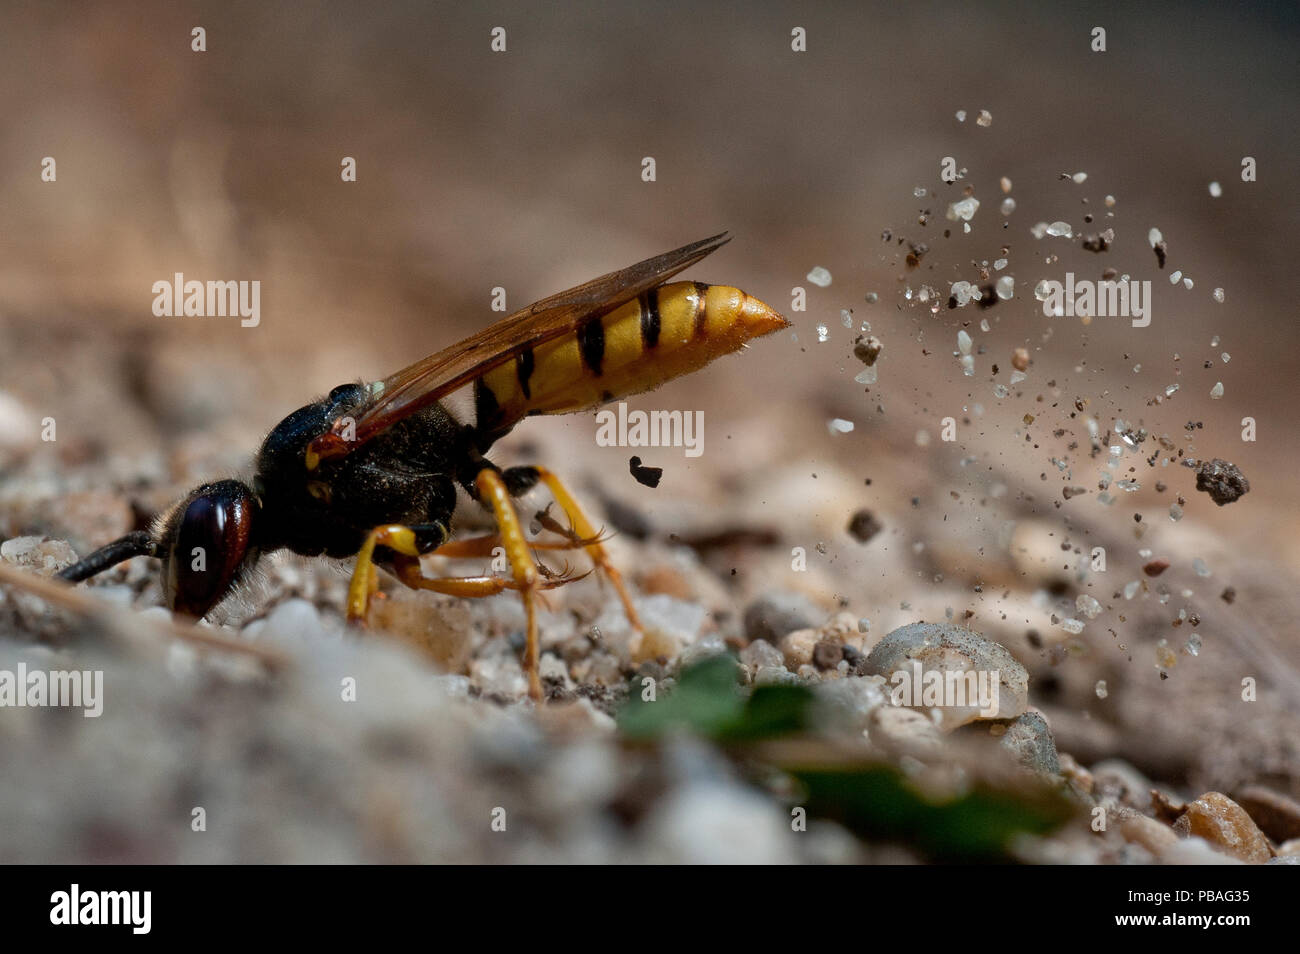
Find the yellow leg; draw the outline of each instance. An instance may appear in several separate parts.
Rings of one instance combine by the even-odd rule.
[[[530,697],[540,702],[542,693],[538,667],[538,637],[535,606],[538,592],[567,584],[576,578],[564,574],[548,579],[541,578],[529,552],[521,524],[498,473],[485,469],[476,482],[480,497],[491,506],[501,531],[500,535],[466,541],[466,552],[448,551],[447,545],[434,552],[446,556],[475,555],[483,540],[504,546],[511,563],[512,575],[510,579],[492,576],[431,578],[423,576],[419,562],[420,554],[413,531],[403,525],[385,525],[371,531],[359,551],[348,594],[347,611],[349,620],[364,623],[372,596],[379,587],[373,551],[381,545],[398,554],[392,568],[399,580],[408,587],[428,590],[463,598],[480,598],[496,595],[508,589],[519,590],[523,596],[527,620],[527,646],[523,665],[528,676]],[[548,548],[563,549],[583,545],[580,541],[576,544],[552,545]]]
[[[396,576],[403,584],[413,589],[422,589],[463,598],[483,598],[497,595],[509,589],[522,590],[524,586],[515,580],[496,576],[456,577],[428,577],[423,575],[418,559],[399,555],[393,567]],[[557,588],[574,581],[576,577],[562,575],[549,579],[539,579],[537,589],[541,590]]]
[[[491,557],[496,547],[502,546],[502,537],[497,533],[460,540],[451,541],[432,551],[432,555],[456,559]],[[579,549],[590,544],[591,540],[566,540],[562,542],[531,542],[528,547],[533,550],[558,550]]]
[[[373,557],[376,546],[385,546],[400,554],[418,558],[419,553],[414,532],[405,526],[395,524],[377,527],[369,533],[358,553],[356,563],[349,587],[347,602],[347,616],[350,621],[365,623],[371,596],[378,590],[378,579]]]
[[[617,591],[629,622],[639,635],[643,634],[644,628],[632,602],[631,597],[622,576],[609,559],[599,540],[599,536],[580,508],[576,501],[556,475],[548,469],[536,466],[541,481],[548,487],[556,501],[565,512],[571,523],[575,534],[584,541],[592,541],[585,544],[585,549],[598,568],[606,575]]]
[[[522,593],[526,616],[526,645],[523,663],[529,682],[529,694],[537,702],[541,702],[542,694],[539,672],[539,639],[536,616],[536,600],[540,582],[537,568],[532,559],[522,525],[515,509],[504,480],[498,471],[486,467],[476,476],[475,485],[480,500],[491,508],[498,527],[502,545],[510,562],[515,586]]]

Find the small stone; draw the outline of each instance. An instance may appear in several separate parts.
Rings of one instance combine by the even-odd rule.
[[[795,686],[802,685],[799,677],[785,668],[784,664],[774,666],[759,666],[753,675],[753,682],[755,686]]]
[[[825,614],[803,595],[782,591],[776,591],[767,594],[755,601],[746,609],[744,617],[744,628],[746,636],[750,641],[761,639],[774,646],[787,634],[796,630],[813,628]]]
[[[1029,363],[1029,353],[1027,349],[1023,347],[1017,347],[1013,352],[1011,361],[1014,369],[1022,372],[1027,370]]]
[[[758,639],[749,643],[739,654],[740,662],[754,672],[763,667],[784,668],[784,656],[775,646],[763,639]]]
[[[832,281],[832,275],[827,269],[821,266],[816,266],[807,274],[807,280],[816,285],[823,288],[831,286]]]
[[[1196,471],[1197,475],[1196,490],[1208,493],[1217,505],[1222,506],[1235,501],[1250,491],[1250,483],[1237,466],[1230,462],[1216,458],[1208,462],[1202,461]]]
[[[976,213],[980,205],[979,201],[972,196],[950,204],[946,213],[947,218],[952,221],[970,221]]]
[[[1260,786],[1250,786],[1236,793],[1236,802],[1245,810],[1264,833],[1278,843],[1300,838],[1300,804],[1285,795]]]
[[[1139,810],[1150,803],[1152,783],[1132,765],[1122,759],[1106,759],[1094,764],[1091,768],[1095,781],[1095,792],[1099,800],[1109,799]],[[1173,819],[1168,819],[1166,823],[1171,823]]]
[[[1142,815],[1132,815],[1121,822],[1119,828],[1120,834],[1127,842],[1140,845],[1148,850],[1154,856],[1158,857],[1178,843],[1178,835],[1167,825],[1153,818]]]
[[[816,668],[823,671],[836,668],[844,657],[844,645],[832,640],[823,639],[816,643],[813,650],[812,661]]]
[[[801,629],[788,634],[780,640],[779,647],[783,654],[787,668],[793,671],[804,665],[811,665],[814,651],[820,637],[818,631],[814,629]]]
[[[1212,845],[1244,861],[1258,863],[1267,862],[1273,855],[1266,837],[1243,807],[1221,793],[1207,792],[1187,805],[1187,810],[1174,824],[1174,830],[1184,837],[1196,836],[1204,839]]]
[[[1150,577],[1156,577],[1160,575],[1169,568],[1170,564],[1167,560],[1161,559],[1157,559],[1149,562],[1143,566],[1143,570],[1146,575]]]
[[[884,637],[870,652],[866,664],[867,672],[885,677],[891,690],[902,686],[902,680],[914,680],[913,661],[921,664],[922,676],[929,671],[967,673],[986,679],[997,673],[997,710],[994,719],[1015,719],[1027,709],[1028,673],[1003,646],[971,630],[948,624],[914,623],[898,628]],[[947,705],[938,708],[942,728],[946,731],[989,716],[982,715],[977,701],[967,697],[965,706]],[[922,701],[913,699],[913,706],[922,707]],[[964,677],[963,682],[968,686],[972,680]]]
[[[1102,611],[1102,606],[1095,598],[1087,594],[1079,594],[1076,599],[1076,610],[1089,619],[1095,619]]]
[[[1021,765],[1038,774],[1055,775],[1060,773],[1060,764],[1053,736],[1045,718],[1038,711],[1027,711],[1018,718],[1006,725],[1006,730],[999,740],[999,744],[1013,755]]]
[[[943,749],[943,738],[934,722],[918,710],[883,704],[871,711],[868,731],[870,740],[887,751],[897,754],[905,754],[923,758],[936,755]],[[885,685],[886,696],[889,687]]]
[[[873,366],[883,349],[883,344],[880,339],[873,335],[863,335],[854,340],[854,356],[866,366]]]
[[[883,526],[871,511],[865,510],[858,510],[852,517],[847,528],[850,535],[860,543],[867,543],[883,530]]]
[[[0,544],[0,558],[7,562],[49,577],[78,561],[78,556],[69,543],[63,540],[48,540],[40,536],[23,536],[9,539]]]

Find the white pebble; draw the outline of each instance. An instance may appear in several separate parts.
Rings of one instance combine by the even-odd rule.
[[[980,205],[979,201],[972,196],[950,204],[947,211],[947,219],[954,221],[970,221],[977,211]]]
[[[832,275],[827,269],[821,266],[816,266],[807,274],[807,280],[820,287],[824,288],[830,286],[832,282]]]

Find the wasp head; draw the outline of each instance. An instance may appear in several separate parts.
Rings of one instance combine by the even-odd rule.
[[[252,533],[256,501],[251,488],[238,480],[223,480],[198,487],[160,519],[155,528],[156,554],[162,560],[162,584],[167,604],[173,611],[201,619],[227,595],[256,557]]]

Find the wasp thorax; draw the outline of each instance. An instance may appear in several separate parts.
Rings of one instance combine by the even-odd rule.
[[[253,554],[251,546],[254,499],[251,489],[238,480],[224,480],[198,487],[171,512],[164,525],[159,548],[162,559],[162,581],[167,604],[175,611],[201,619],[226,596]]]

